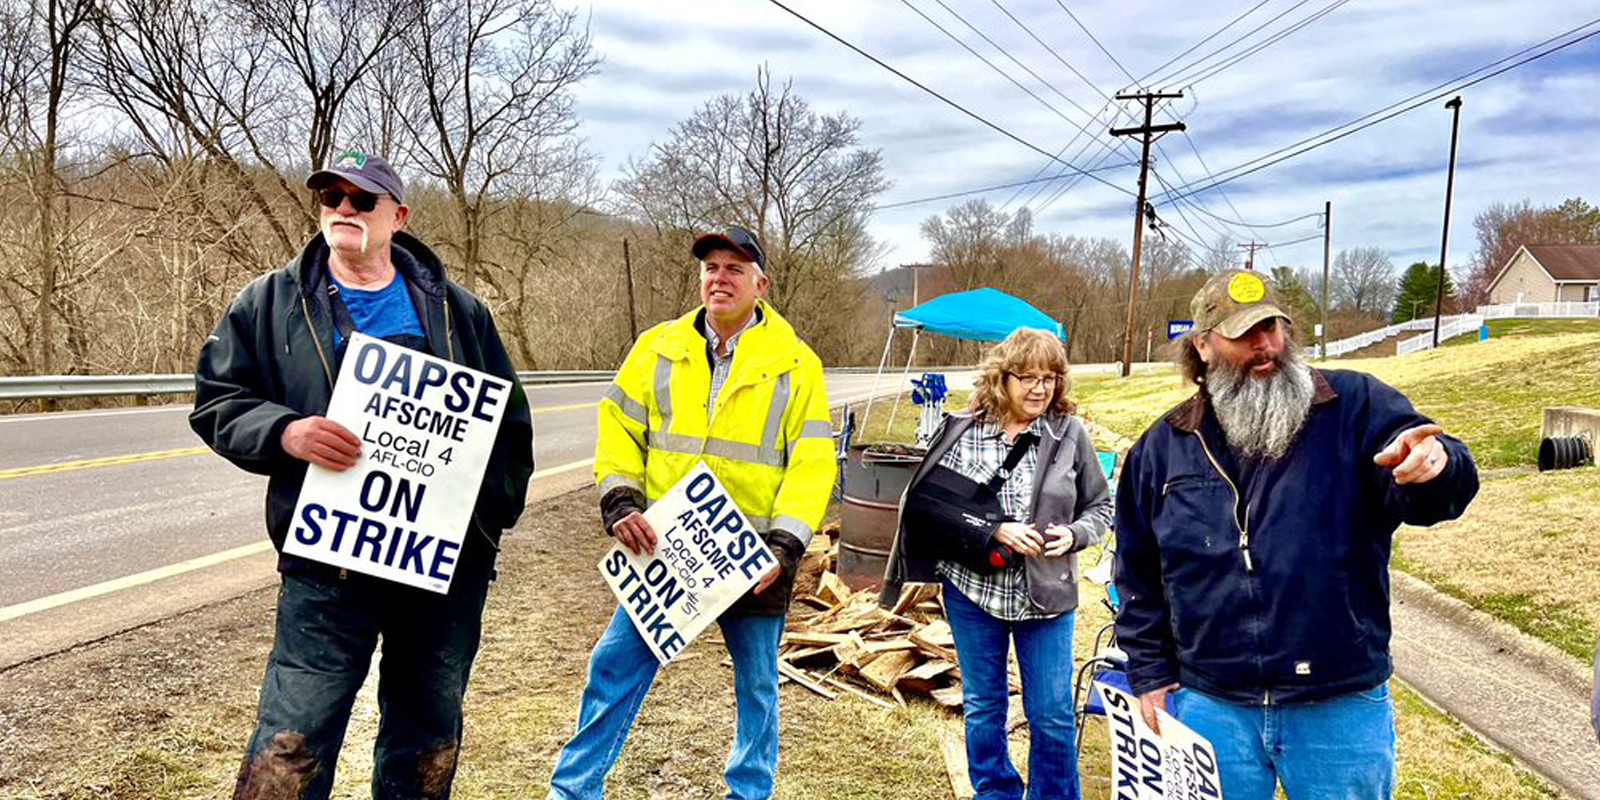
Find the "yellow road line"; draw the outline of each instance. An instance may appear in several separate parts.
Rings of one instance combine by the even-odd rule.
[[[531,413],[535,414],[584,409],[598,407],[598,402],[593,403],[587,403],[556,406],[540,407],[531,409]]]
[[[70,471],[89,468],[121,465],[145,462],[170,458],[200,455],[210,452],[209,448],[203,446],[79,460],[0,470],[0,480]],[[531,411],[535,414],[584,409],[597,407],[599,403],[588,403],[536,408]]]
[[[119,465],[205,454],[211,451],[206,447],[192,447],[135,454],[121,455],[0,470],[0,480],[43,474],[69,471],[87,468]]]
[[[0,623],[81,601],[224,563],[272,550],[269,540],[179,562],[166,566],[6,607],[0,607]],[[529,482],[592,466],[595,459],[591,458],[560,465],[533,473]]]
[[[145,584],[244,557],[272,550],[272,545],[269,540],[183,561],[105,582],[14,605],[0,608],[0,623],[47,610]]]

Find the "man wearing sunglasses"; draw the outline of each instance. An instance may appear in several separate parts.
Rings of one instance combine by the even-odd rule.
[[[350,710],[381,636],[383,647],[379,684],[381,716],[374,756],[373,798],[447,798],[461,744],[463,695],[479,640],[481,617],[501,533],[519,518],[533,466],[531,419],[526,398],[489,312],[481,300],[447,279],[439,257],[403,230],[409,214],[401,179],[382,157],[348,150],[306,180],[319,205],[319,233],[288,266],[257,279],[240,293],[200,352],[192,427],[215,451],[247,471],[268,476],[267,521],[281,572],[276,634],[260,696],[257,727],[248,744],[233,796],[328,798]],[[358,331],[507,379],[513,386],[447,596],[280,554],[308,463],[342,472],[363,456],[361,442],[351,431],[324,417],[348,341]]]

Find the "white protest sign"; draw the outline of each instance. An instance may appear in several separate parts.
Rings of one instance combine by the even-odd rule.
[[[1145,724],[1137,697],[1097,680],[1094,687],[1102,693],[1110,738],[1112,797],[1116,800],[1222,800],[1221,786],[1214,749],[1208,741],[1160,708],[1157,713],[1162,732],[1159,736]]]
[[[710,469],[702,461],[643,514],[658,537],[653,555],[636,555],[618,543],[602,558],[598,569],[661,664],[669,663],[679,652],[778,562]]]
[[[310,465],[283,551],[294,555],[440,593],[448,592],[490,454],[512,390],[511,382],[360,333],[352,334],[326,417],[348,428],[361,439],[361,456],[355,467],[339,472]]]

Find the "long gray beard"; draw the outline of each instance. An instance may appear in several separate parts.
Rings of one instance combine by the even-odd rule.
[[[1219,421],[1230,444],[1247,456],[1279,458],[1285,454],[1308,417],[1314,388],[1310,369],[1292,348],[1277,358],[1278,368],[1267,378],[1256,377],[1224,359],[1216,359],[1208,366],[1206,386]]]

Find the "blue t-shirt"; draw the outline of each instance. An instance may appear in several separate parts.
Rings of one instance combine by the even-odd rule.
[[[418,348],[418,343],[425,342],[424,332],[404,279],[398,269],[389,284],[381,289],[369,290],[350,288],[334,279],[340,297],[349,311],[356,330],[367,335]],[[334,336],[336,348],[343,348],[343,336],[335,325]]]

